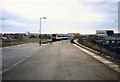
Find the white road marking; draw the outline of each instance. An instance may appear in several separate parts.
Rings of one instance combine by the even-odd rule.
[[[73,44],[74,46],[80,49],[89,55],[95,58],[106,65],[107,65],[116,71],[120,73],[120,70],[119,65],[116,64],[112,62],[108,61],[108,60],[96,55],[96,54],[85,49],[75,44]]]
[[[27,44],[22,44],[18,45],[10,46],[0,48],[1,49],[6,48],[17,47],[26,45],[33,44],[40,45],[37,43],[25,43]],[[43,45],[48,45],[46,44],[40,44]]]
[[[15,45],[18,46],[22,46],[20,45]]]
[[[111,63],[113,62],[107,61],[101,61],[104,63]]]
[[[95,58],[99,58],[100,59],[102,57],[98,56],[92,56]]]
[[[41,46],[44,45],[49,45],[47,44],[41,44]],[[37,45],[39,45],[38,43]]]
[[[107,61],[105,59],[101,58],[98,60],[103,61]]]
[[[24,58],[12,65],[7,68],[3,69],[1,73],[0,71],[0,74],[3,74],[13,68],[27,59],[32,56],[34,56],[32,55],[30,56],[26,56],[28,57]]]
[[[23,45],[28,45],[26,44],[20,44]]]
[[[29,55],[31,56],[28,56],[24,58],[12,65],[7,68],[6,68],[1,71],[0,70],[0,75],[3,74],[13,68],[27,59],[32,56],[34,55]],[[27,44],[15,45],[18,46],[26,45],[31,44],[35,44],[33,43],[29,43]],[[3,47],[5,48],[16,47],[14,46],[10,46],[8,47]],[[44,45],[48,45],[46,44],[40,44],[44,46]],[[39,45],[37,42],[36,45]],[[1,49],[2,49],[2,48],[1,47]]]
[[[77,47],[88,54],[92,56],[97,56],[95,54],[81,47],[76,45],[77,44],[72,44]]]
[[[111,65],[114,67],[118,67],[118,65]]]

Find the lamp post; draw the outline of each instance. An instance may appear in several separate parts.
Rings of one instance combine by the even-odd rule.
[[[39,42],[39,46],[41,46],[41,19],[47,19],[45,18],[47,17],[44,17],[40,18],[40,34],[39,39],[40,37]]]

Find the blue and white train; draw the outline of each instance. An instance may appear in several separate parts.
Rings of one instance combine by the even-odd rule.
[[[64,40],[69,38],[68,35],[64,34],[52,34],[51,38],[52,38],[53,41],[60,40]]]

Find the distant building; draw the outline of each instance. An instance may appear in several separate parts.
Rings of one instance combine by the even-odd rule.
[[[79,36],[81,35],[78,33],[68,33],[67,35],[70,37]]]
[[[99,36],[109,36],[115,33],[114,32],[113,30],[96,30],[96,35]]]
[[[113,44],[120,43],[120,33],[114,33],[114,31],[112,30],[96,30],[96,39],[95,37],[96,42],[102,42],[104,44]]]
[[[26,34],[28,37],[30,33],[27,31]]]

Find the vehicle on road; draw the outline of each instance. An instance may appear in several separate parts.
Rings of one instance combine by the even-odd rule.
[[[9,39],[6,37],[1,37],[2,40]]]
[[[64,34],[52,34],[51,38],[52,38],[53,41],[60,40],[64,40],[69,38],[68,35]]]

